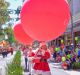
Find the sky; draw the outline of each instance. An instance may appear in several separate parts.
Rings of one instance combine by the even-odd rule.
[[[10,7],[9,5],[8,9],[16,10],[19,5],[20,7],[23,3],[21,2],[24,0],[5,0],[10,3]],[[16,14],[9,14],[10,17],[14,19],[18,17],[17,16]],[[12,20],[8,22],[5,24],[10,23],[12,23],[10,22],[15,23],[15,20]],[[7,27],[7,24],[6,26],[4,23],[3,28]]]
[[[17,9],[17,7],[22,5],[22,0],[5,0],[10,3],[9,9]]]

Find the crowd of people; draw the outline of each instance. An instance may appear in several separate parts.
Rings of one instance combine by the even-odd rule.
[[[34,74],[39,75],[51,75],[50,69],[49,66],[48,61],[47,61],[50,57],[51,56],[49,51],[46,45],[44,44],[45,45],[41,45],[37,50],[33,51],[32,48],[33,47],[27,47],[29,46],[23,47],[21,47],[22,50],[25,57],[25,71],[29,71],[30,74],[28,75],[36,75]]]
[[[0,44],[0,55],[4,56],[3,57],[3,58],[7,57],[7,54],[10,53],[11,53],[12,56],[13,52],[13,47],[10,45],[12,44],[10,44],[5,41],[1,41]]]
[[[68,45],[70,46],[62,46],[54,47],[56,46],[50,47],[50,48],[52,56],[53,63],[54,62],[61,63],[62,68],[65,69],[72,69],[72,64],[75,62],[80,62],[80,46],[78,44],[74,50],[74,46],[72,45]]]
[[[75,62],[80,62],[80,45],[77,45],[74,49],[74,46],[72,45],[65,46],[63,43],[61,46],[53,46],[55,45],[48,47],[47,46],[44,42],[43,44],[41,43],[39,47],[35,50],[33,50],[32,46],[28,45],[30,46],[26,45],[27,46],[23,45],[19,45],[19,48],[18,49],[22,51],[24,56],[25,62],[25,71],[29,72],[29,75],[36,75],[34,74],[39,75],[51,75],[50,67],[49,66],[48,59],[54,63],[60,63],[62,68],[66,70],[67,69],[72,69],[72,64]],[[13,50],[14,50],[12,46],[11,45],[11,44],[4,42],[6,41],[1,41],[3,42],[0,42],[0,55],[4,56],[3,57],[3,58],[7,57],[8,52],[9,53],[13,54]]]
[[[60,63],[62,68],[65,69],[72,69],[72,64],[75,62],[80,62],[80,46],[78,46],[80,45],[76,46],[75,51],[73,45],[65,46],[66,45],[56,46],[47,47],[46,44],[43,44],[42,46],[41,44],[37,50],[33,50],[31,46],[23,46],[19,48],[22,50],[25,57],[25,71],[29,71],[30,75],[36,75],[34,74],[39,75],[51,75],[50,68],[49,69],[48,59],[54,63],[55,62],[56,63]]]

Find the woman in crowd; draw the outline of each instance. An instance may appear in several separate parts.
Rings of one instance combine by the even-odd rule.
[[[37,74],[35,75],[51,75],[49,65],[47,61],[50,57],[50,52],[48,50],[46,45],[42,45],[36,53],[34,59],[33,60],[34,64],[33,69],[33,73],[32,71],[33,75]]]
[[[12,53],[10,54],[13,55],[13,47],[9,46],[8,49],[8,53]]]
[[[32,47],[29,47],[28,56],[28,63],[29,75],[31,75],[31,69],[33,68],[33,64],[32,59],[33,58],[35,54],[32,50]]]
[[[7,57],[8,52],[7,51],[7,47],[3,47],[2,50],[2,52],[3,58]]]
[[[24,48],[26,49],[23,51],[23,52],[25,60],[25,71],[29,71],[28,67],[27,63],[28,65],[28,55],[29,47],[28,46]]]

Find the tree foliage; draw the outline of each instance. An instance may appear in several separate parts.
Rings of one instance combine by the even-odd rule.
[[[9,27],[4,30],[4,31],[8,36],[8,40],[11,44],[12,43],[16,41],[14,37],[12,27]]]
[[[4,0],[0,0],[0,28],[3,23],[4,25],[6,21],[7,22],[9,19],[9,12],[8,14],[7,9],[9,5],[9,3]]]

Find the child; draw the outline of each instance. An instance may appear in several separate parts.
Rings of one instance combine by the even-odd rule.
[[[65,71],[66,70],[68,69],[68,65],[66,61],[62,63],[62,67]]]
[[[61,62],[61,56],[59,55],[58,54],[56,60],[58,63]]]

